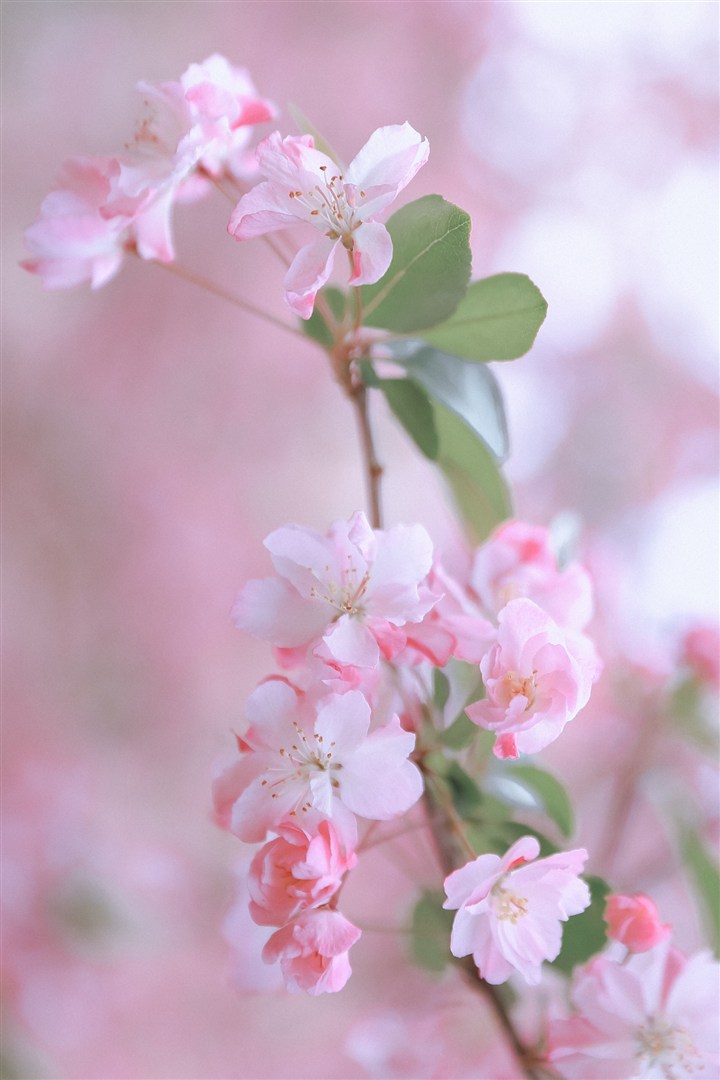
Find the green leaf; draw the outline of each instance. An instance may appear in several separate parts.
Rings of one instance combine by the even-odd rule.
[[[610,892],[610,886],[601,878],[590,876],[585,878],[590,889],[591,897],[591,904],[585,911],[569,918],[563,927],[562,949],[552,966],[569,975],[574,967],[586,961],[592,956],[603,949],[607,940],[607,927],[604,920],[606,898]]]
[[[515,765],[507,768],[503,775],[513,782],[518,783],[535,797],[548,815],[558,826],[565,837],[571,836],[574,828],[574,814],[569,798],[564,788],[556,778],[549,773],[533,766],[525,765]]]
[[[450,790],[454,806],[459,816],[465,819],[479,814],[484,801],[483,795],[474,779],[455,760],[448,764],[445,776],[446,781]]]
[[[333,344],[333,335],[325,320],[316,304],[312,314],[308,320],[300,320],[300,327],[307,336],[328,350]],[[341,320],[345,311],[346,295],[340,290],[331,286],[322,290],[321,295],[325,297],[333,314],[337,320]]]
[[[457,357],[427,346],[420,342],[398,342],[393,348],[393,359],[405,369],[411,377],[425,389],[432,400],[440,402],[461,419],[486,445],[496,459],[501,462],[506,458],[509,450],[509,441],[502,395],[496,378],[489,368],[481,365],[471,364]]]
[[[438,463],[451,487],[454,497],[463,517],[470,540],[474,543],[481,543],[497,525],[512,514],[512,505],[508,489],[493,457],[485,445],[456,414],[438,403],[433,403],[434,424],[439,440]]]
[[[471,270],[471,255],[469,243],[470,219],[467,213],[437,195],[427,195],[401,208],[386,223],[393,242],[393,258],[387,273],[376,283],[362,287],[363,320],[366,324],[401,333],[432,327],[446,320],[452,315],[466,292]]]
[[[438,740],[442,745],[454,750],[459,750],[469,745],[478,734],[478,727],[462,712],[455,721],[438,736]]]
[[[430,344],[471,361],[511,360],[521,356],[530,349],[547,312],[547,303],[538,289],[526,275],[515,273],[502,273],[472,283],[453,315],[445,322],[426,333],[424,337]]]
[[[442,972],[451,959],[449,944],[454,915],[452,911],[445,911],[442,906],[446,897],[440,892],[425,891],[415,907],[412,915],[411,938],[411,950],[414,961],[421,967],[432,972]]]
[[[424,455],[431,460],[436,460],[438,452],[438,438],[434,420],[433,409],[425,392],[411,379],[381,379],[378,386],[383,392],[392,411]]]
[[[450,685],[447,676],[437,667],[434,672],[433,683],[433,702],[435,707],[438,711],[442,711],[447,703],[450,695]]]
[[[318,130],[299,108],[292,103],[288,103],[288,111],[301,134],[306,134],[311,135],[314,141],[316,149],[325,154],[338,164],[340,171],[344,171],[343,163],[340,157],[335,152],[326,139],[322,136]]]
[[[680,846],[684,861],[694,885],[701,906],[705,924],[712,940],[713,947],[716,953],[720,952],[720,871],[717,864],[711,857],[701,839],[695,831],[687,827],[681,827]]]

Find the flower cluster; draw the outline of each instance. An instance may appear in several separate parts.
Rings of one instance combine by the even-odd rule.
[[[126,251],[135,251],[141,258],[169,262],[175,259],[171,222],[173,205],[202,197],[213,183],[227,178],[232,182],[251,179],[258,168],[250,145],[253,126],[271,120],[277,113],[272,103],[260,97],[246,69],[231,66],[225,58],[215,53],[200,64],[191,64],[179,80],[154,84],[142,82],[137,87],[142,96],[145,112],[127,149],[116,156],[71,158],[64,163],[55,188],[42,203],[39,219],[24,233],[29,256],[23,266],[41,277],[46,288],[59,289],[89,281],[94,289],[104,284],[117,272]]]
[[[286,674],[267,679],[251,694],[246,707],[247,727],[238,739],[238,757],[215,782],[215,817],[246,843],[263,845],[253,860],[248,881],[251,917],[259,924],[279,927],[263,950],[266,961],[279,959],[288,987],[318,993],[341,989],[350,973],[346,952],[360,934],[336,909],[343,878],[357,863],[358,821],[386,821],[406,813],[423,794],[421,739],[428,740],[422,721],[432,671],[454,657],[472,661],[472,670],[484,677],[490,701],[503,678],[515,725],[534,733],[526,748],[551,741],[587,699],[597,665],[591,643],[577,629],[562,628],[530,596],[539,596],[570,624],[584,623],[590,615],[589,579],[579,566],[560,572],[550,555],[547,532],[512,522],[475,553],[470,583],[463,588],[442,565],[421,525],[398,525],[386,530],[373,530],[361,511],[322,534],[295,524],[279,528],[265,539],[277,576],[248,582],[236,598],[232,617],[239,628],[271,643]],[[451,948],[456,957],[472,951],[484,978],[499,983],[515,968],[536,983],[542,959],[553,959],[560,949],[561,922],[589,904],[588,887],[579,879],[586,853],[579,850],[536,861],[538,842],[528,836],[502,857],[486,854],[447,878],[448,906],[459,908]],[[515,680],[535,680],[532,701],[507,689],[510,679],[493,673],[514,646]],[[457,715],[466,699],[456,694],[448,707]],[[526,709],[529,718],[517,720],[518,703]]]

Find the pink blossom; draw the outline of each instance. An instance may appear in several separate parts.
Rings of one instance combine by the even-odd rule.
[[[114,158],[72,158],[65,162],[59,175],[56,188],[42,201],[39,219],[25,231],[25,245],[30,257],[22,263],[24,268],[39,275],[46,289],[68,288],[87,281],[96,289],[109,281],[119,269],[127,245],[131,238],[130,218],[118,216],[108,219],[101,214],[101,209],[108,200],[112,185],[119,174],[119,164]]]
[[[548,529],[512,520],[502,524],[476,552],[470,578],[470,582],[484,609],[494,616],[511,600],[521,597],[530,598],[546,610],[559,624],[578,630],[583,629],[591,618],[593,605],[592,584],[588,574],[578,563],[571,563],[562,570],[558,568]]]
[[[642,894],[632,896],[614,895],[609,896],[606,903],[605,920],[608,926],[608,933],[611,938],[620,942],[631,952],[643,952],[653,947],[670,935],[671,929],[670,924],[662,924],[656,906],[650,898]]]
[[[396,526],[384,531],[371,529],[363,512],[355,512],[349,521],[335,522],[327,536],[297,525],[283,527],[270,534],[265,541],[280,579],[252,580],[241,590],[232,612],[236,626],[283,649],[316,644],[322,637],[329,659],[360,667],[376,667],[381,656],[393,657],[405,643],[404,624],[419,621],[438,599],[424,584],[432,561],[432,542],[422,525]]]
[[[376,220],[428,159],[429,145],[408,123],[378,128],[342,175],[341,167],[315,147],[311,135],[283,137],[276,131],[257,146],[260,169],[267,179],[242,197],[230,219],[227,231],[240,241],[303,222],[321,231],[323,238],[300,248],[285,277],[286,300],[293,311],[306,320],[312,313],[317,292],[329,278],[339,244],[347,251],[350,265],[350,284],[357,286],[378,281],[389,267],[392,257],[392,242],[386,227]]]
[[[312,995],[337,992],[345,986],[351,973],[348,950],[361,937],[361,931],[337,911],[325,910],[303,912],[299,917],[274,933],[263,949],[263,959],[269,964],[279,959],[287,989],[291,991],[304,991]]]
[[[720,1010],[720,969],[707,950],[687,959],[666,940],[645,952],[635,954],[621,963],[607,955],[598,956],[576,973],[571,997],[578,1013],[570,1019],[554,1021],[549,1029],[549,1059],[559,1074],[572,1080],[607,1080],[611,1078],[664,1078],[668,1080],[704,1076],[710,1080],[718,1076],[717,1020]]]
[[[683,643],[683,659],[699,680],[720,689],[720,627],[709,625],[694,627],[686,633]]]
[[[537,985],[541,978],[541,966],[544,960],[553,961],[560,952],[562,936],[561,922],[583,911],[590,903],[589,887],[579,877],[588,854],[583,848],[537,860],[540,848],[535,837],[526,836],[517,841],[502,858],[494,854],[483,855],[447,876],[444,885],[447,896],[444,908],[456,910],[451,937],[451,952],[456,958],[472,954],[481,977],[493,985],[505,982],[514,971],[518,971],[529,985]]]
[[[406,627],[407,645],[398,658],[398,663],[419,663],[429,660],[433,665],[444,667],[451,656],[477,664],[487,651],[495,636],[495,628],[481,613],[477,604],[439,562],[435,562],[428,578],[428,587],[439,599],[421,621]]]
[[[472,721],[497,735],[494,754],[501,758],[515,758],[519,752],[532,753],[539,751],[557,738],[565,726],[587,704],[593,682],[599,674],[600,666],[593,644],[586,636],[562,628],[532,600],[518,599],[508,603],[498,616],[499,626],[496,643],[481,661],[480,667],[486,690],[486,698],[469,706],[466,711]]]
[[[258,687],[248,700],[247,711],[250,726],[243,739],[249,750],[215,782],[220,817],[234,796],[231,818],[231,829],[245,842],[259,842],[285,818],[315,810],[327,817],[343,820],[349,812],[371,819],[387,820],[405,812],[417,801],[423,789],[420,772],[408,758],[414,747],[416,736],[402,729],[397,717],[368,734],[372,711],[362,693],[354,690],[324,698],[317,707],[283,680],[272,679]]]
[[[289,819],[276,826],[279,836],[263,846],[253,859],[249,872],[250,914],[257,924],[281,926],[303,910],[323,906],[338,891],[345,873],[356,865],[357,857],[354,851],[354,830],[346,828],[343,834],[338,825],[327,819],[321,819],[313,826],[304,816],[301,824]]]

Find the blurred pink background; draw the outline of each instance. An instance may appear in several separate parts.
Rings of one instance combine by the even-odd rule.
[[[4,1027],[9,1076],[91,1078],[349,1077],[417,1074],[418,1062],[373,1068],[356,1049],[358,1024],[411,1005],[419,1019],[434,996],[455,992],[409,970],[402,939],[366,933],[346,992],[318,999],[256,993],[276,976],[259,962],[261,935],[240,917],[223,934],[241,845],[210,823],[208,778],[242,724],[243,700],[272,665],[270,649],[234,631],[228,614],[237,587],[269,569],[261,538],[287,520],[322,529],[364,503],[352,415],[316,349],[189,287],[151,264],[129,263],[105,289],[49,293],[19,267],[23,236],[66,155],[116,153],[132,135],[138,111],[136,81],[172,79],[216,50],[250,69],[258,88],[282,108],[280,129],[295,131],[285,106],[295,102],[347,160],[378,125],[408,121],[430,140],[431,158],[404,197],[439,192],[471,213],[475,277],[510,269],[530,274],[549,301],[548,319],[530,356],[495,369],[506,392],[513,450],[508,467],[518,515],[543,524],[560,514],[575,514],[599,582],[602,646],[609,667],[620,664],[636,695],[617,696],[612,680],[547,761],[583,794],[578,841],[592,847],[619,759],[627,758],[628,717],[645,722],[656,684],[666,677],[687,628],[717,620],[717,5],[713,3],[317,2],[6,2],[4,14],[4,422],[5,426]],[[235,244],[225,233],[228,205],[219,196],[175,213],[179,259],[286,319],[280,269],[264,244]],[[442,486],[377,404],[388,522],[421,520],[442,547],[456,535]],[[657,819],[640,805],[626,845],[592,868],[617,874],[619,887],[656,887],[682,948],[696,948],[702,936],[681,880],[631,879],[648,854],[631,841]],[[369,921],[381,921],[393,896],[401,924],[421,867],[413,850],[409,867],[370,857],[348,898]],[[482,1075],[486,1039],[466,1001],[452,1001],[456,1060],[446,1059],[444,1075]],[[716,787],[703,763],[689,755],[683,766],[698,797],[698,828],[717,821]]]

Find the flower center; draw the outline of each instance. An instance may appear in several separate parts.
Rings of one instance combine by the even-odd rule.
[[[526,711],[532,707],[535,701],[536,685],[536,670],[529,676],[523,677],[514,671],[508,671],[503,679],[502,694],[506,707],[516,696],[522,696],[527,700]]]
[[[639,1029],[637,1036],[638,1048],[636,1053],[645,1066],[656,1066],[662,1070],[662,1076],[668,1080],[678,1080],[700,1074],[703,1070],[701,1057],[688,1032],[684,1027],[671,1025],[667,1020],[653,1017],[647,1025]]]
[[[288,748],[281,746],[278,750],[282,763],[267,770],[268,773],[277,772],[281,774],[274,780],[266,775],[261,782],[261,786],[267,788],[272,799],[278,798],[287,784],[298,788],[297,806],[290,812],[293,817],[299,808],[304,813],[315,804],[315,800],[304,799],[308,789],[314,787],[313,780],[324,774],[328,787],[339,788],[339,781],[334,774],[343,767],[333,760],[334,739],[325,749],[323,735],[312,733],[309,738],[297,720],[292,722],[298,739]]]
[[[318,599],[327,603],[338,612],[337,618],[345,614],[354,615],[359,615],[363,613],[361,602],[366,593],[370,579],[370,574],[367,569],[362,576],[352,562],[352,556],[348,555],[348,565],[345,571],[343,584],[339,585],[328,577],[324,581],[325,593],[313,586],[310,593],[312,599]],[[331,569],[329,565],[325,567],[325,575],[330,575]]]
[[[496,884],[491,891],[492,903],[492,909],[497,919],[501,921],[509,921],[514,925],[522,917],[528,913],[528,902],[527,898],[516,895],[508,890],[501,881]]]
[[[344,177],[339,173],[328,178],[326,165],[319,168],[323,173],[323,184],[317,184],[312,190],[304,192],[297,190],[289,191],[289,198],[299,203],[309,211],[311,217],[317,219],[316,224],[323,229],[327,226],[326,235],[332,239],[342,239],[344,246],[350,251],[353,245],[352,234],[362,222],[356,215],[354,189],[346,190],[344,183]],[[363,198],[366,192],[359,192]]]

